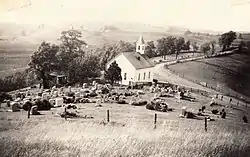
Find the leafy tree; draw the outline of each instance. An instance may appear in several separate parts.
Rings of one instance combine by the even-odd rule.
[[[56,55],[59,50],[59,47],[55,45],[51,45],[50,43],[42,42],[38,49],[38,50],[35,51],[31,57],[31,59],[29,63],[29,67],[37,72],[38,76],[42,79],[44,88],[49,88],[48,75],[48,74],[56,69],[58,69],[59,64],[58,59]]]
[[[226,48],[230,48],[229,47],[233,41],[237,37],[236,32],[230,31],[229,32],[222,34],[220,38],[219,39],[219,43],[221,47],[222,45],[222,51],[225,51]]]
[[[135,48],[135,44],[131,44],[131,43],[120,40],[119,42],[115,44],[115,46],[117,49],[117,51],[122,52],[131,52],[135,51],[136,47]]]
[[[87,43],[80,38],[82,38],[82,34],[81,32],[77,30],[72,29],[67,31],[62,31],[60,39],[61,42],[59,55],[61,67],[62,68],[61,70],[65,71],[68,76],[68,68],[71,61],[73,61],[73,59],[84,54],[82,47],[87,45]]]
[[[190,49],[190,41],[189,40],[185,43],[184,48],[184,50],[189,51]]]
[[[171,53],[175,53],[176,48],[175,47],[175,42],[176,38],[172,36],[169,36],[165,38],[164,37],[157,40],[157,50],[160,55],[166,59],[166,55]]]
[[[115,61],[114,61],[105,72],[104,75],[105,79],[108,80],[111,84],[112,86],[116,81],[120,81],[122,80],[121,73],[121,69]]]
[[[193,44],[192,42],[193,51],[193,55],[194,57],[194,53],[198,51],[199,47],[198,47],[196,42],[194,42]]]
[[[201,45],[201,50],[205,55],[209,55],[208,54],[210,51],[211,50],[210,43],[203,43],[205,44]]]
[[[211,54],[214,54],[215,52],[215,46],[216,42],[215,41],[211,41],[210,43],[211,47]]]
[[[149,57],[151,58],[152,57],[156,56],[155,51],[154,51],[156,47],[155,46],[153,41],[148,41],[150,42],[147,42],[145,50],[145,54]]]
[[[182,37],[180,37],[175,40],[176,56],[176,60],[177,59],[180,52],[180,51],[184,49],[185,43],[185,39]]]
[[[105,66],[107,63],[109,61],[117,55],[122,52],[131,52],[135,51],[135,46],[132,44],[128,42],[122,41],[122,40],[117,43],[110,45],[105,45],[100,48],[101,49],[99,49],[95,51],[99,51],[100,55],[100,63],[101,69],[105,70]]]
[[[89,78],[94,78],[100,76],[100,67],[98,57],[94,55],[90,54],[88,55],[83,55],[73,59],[69,66],[69,74],[71,83],[75,83],[78,82],[82,83]]]
[[[241,33],[240,33],[238,37],[239,39],[243,39],[243,37]]]

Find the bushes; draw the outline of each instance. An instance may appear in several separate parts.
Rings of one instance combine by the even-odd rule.
[[[19,89],[24,88],[28,86],[30,86],[38,82],[36,80],[36,75],[32,70],[28,69],[27,69],[23,72],[17,72],[14,74],[6,77],[2,79],[0,79],[0,91],[7,92]]]

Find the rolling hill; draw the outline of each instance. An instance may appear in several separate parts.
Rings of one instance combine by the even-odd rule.
[[[229,93],[234,96],[237,95],[242,95],[250,97],[249,88],[250,90],[250,72],[249,74],[250,68],[250,53],[243,54],[234,54],[227,56],[206,59],[189,62],[172,65],[167,68],[178,73],[185,78],[197,82],[207,82],[208,85],[216,88],[224,93]]]
[[[217,40],[217,36],[200,36],[190,35],[184,36],[185,28],[173,27],[161,27],[153,26],[148,24],[128,23],[114,23],[110,24],[98,23],[88,23],[80,24],[72,26],[71,24],[64,25],[60,25],[60,27],[51,26],[42,24],[38,25],[20,25],[12,23],[0,23],[0,58],[1,62],[0,77],[2,77],[10,74],[17,70],[22,70],[28,63],[30,55],[32,54],[42,41],[45,41],[54,43],[58,43],[58,39],[60,36],[61,31],[71,29],[71,28],[78,29],[82,31],[83,39],[90,45],[95,46],[99,46],[105,44],[114,43],[122,40],[133,43],[138,39],[138,36],[142,35],[146,41],[155,41],[161,37],[170,35],[177,36],[181,36],[190,41],[193,42],[201,43],[205,41]]]

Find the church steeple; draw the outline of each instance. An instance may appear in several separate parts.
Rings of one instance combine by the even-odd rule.
[[[136,43],[136,52],[139,52],[140,54],[144,54],[145,50],[145,44],[144,40],[142,36],[140,36]]]

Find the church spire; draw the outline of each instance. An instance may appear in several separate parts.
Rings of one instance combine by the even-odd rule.
[[[139,36],[139,38],[136,43],[136,52],[139,52],[140,54],[144,54],[145,50],[145,42],[142,36]]]

